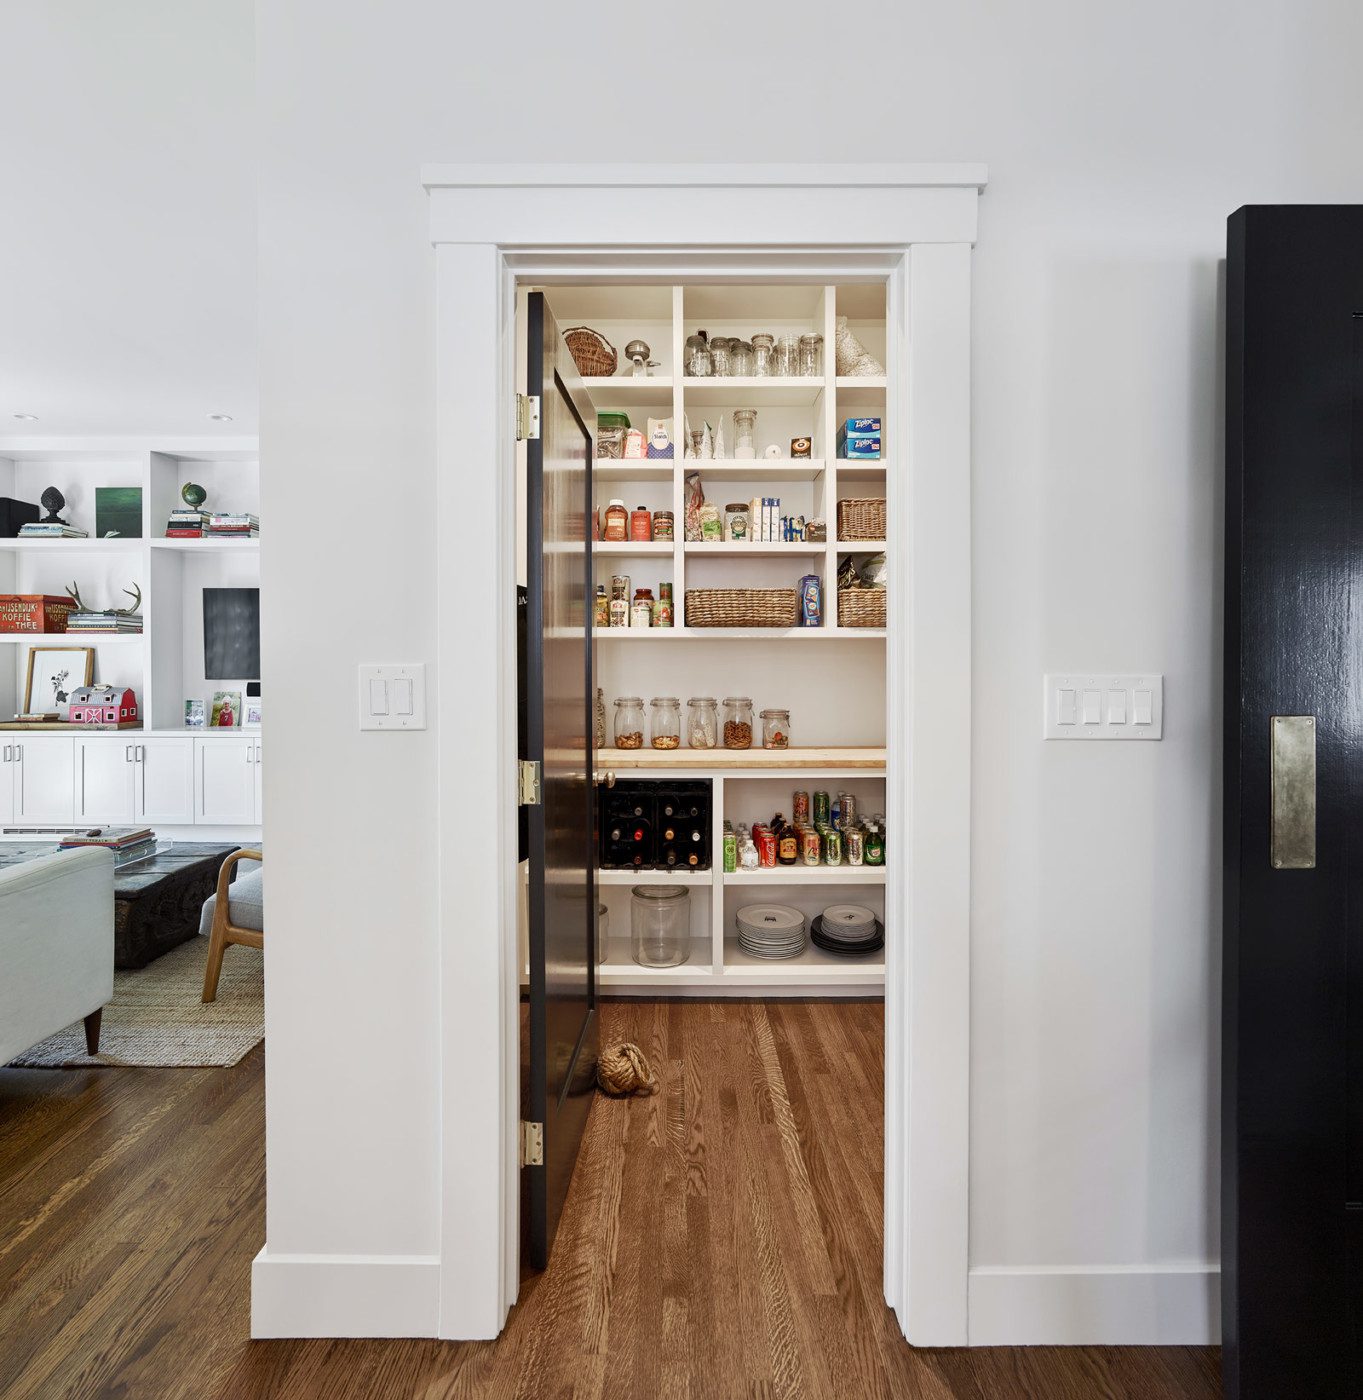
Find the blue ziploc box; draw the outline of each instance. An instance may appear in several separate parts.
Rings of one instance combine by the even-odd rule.
[[[849,418],[839,427],[838,434],[840,438],[856,436],[880,436],[882,427],[882,420],[878,417],[868,417],[864,418]]]
[[[881,439],[877,437],[850,437],[840,441],[837,454],[840,459],[878,460],[881,456]]]

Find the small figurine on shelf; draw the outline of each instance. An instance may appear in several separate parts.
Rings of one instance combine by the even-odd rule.
[[[54,486],[50,486],[43,491],[40,497],[40,503],[49,513],[38,523],[67,525],[69,522],[61,518],[58,513],[66,506],[66,500],[62,492]]]

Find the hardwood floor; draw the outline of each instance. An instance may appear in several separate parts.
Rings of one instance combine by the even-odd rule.
[[[782,1397],[922,1397],[926,1400],[1149,1400],[1220,1395],[1217,1352],[1191,1349],[1023,1349],[917,1352],[900,1341],[880,1295],[882,1009],[876,1004],[732,1003],[611,1004],[603,1010],[603,1039],[637,1039],[659,1070],[665,1091],[651,1100],[597,1101],[549,1272],[526,1282],[505,1333],[496,1343],[247,1341],[249,1265],[263,1238],[263,1050],[227,1070],[0,1071],[0,1394],[10,1400],[98,1397],[156,1400],[321,1400],[457,1397],[766,1400]]]

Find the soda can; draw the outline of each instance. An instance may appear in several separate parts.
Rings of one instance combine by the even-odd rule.
[[[826,834],[824,840],[824,863],[828,866],[838,866],[842,864],[843,837],[840,831],[833,829]]]
[[[731,829],[725,829],[723,836],[723,869],[725,873],[734,873],[737,868],[737,842],[735,832]]]
[[[845,834],[848,864],[852,866],[861,866],[864,862],[864,833],[861,827],[857,826],[848,829]]]
[[[812,805],[812,817],[816,826],[827,825],[830,820],[830,794],[826,791],[814,791]]]
[[[793,821],[798,826],[808,825],[810,821],[810,796],[807,791],[799,790],[793,794]]]
[[[755,832],[759,858],[759,866],[766,868],[776,867],[777,862],[777,843],[775,835],[769,828],[764,827]]]
[[[843,794],[841,793],[832,799],[829,819],[829,823],[832,827],[839,828],[842,826],[842,802]]]
[[[819,832],[811,826],[804,826],[801,830],[802,849],[803,863],[807,866],[817,866],[820,862],[822,840]]]
[[[844,831],[857,823],[857,804],[855,795],[849,792],[839,793],[841,804],[841,820],[838,824]]]

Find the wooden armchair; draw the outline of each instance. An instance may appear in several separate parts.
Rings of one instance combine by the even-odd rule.
[[[259,949],[263,948],[263,899],[260,888],[263,867],[232,885],[232,871],[241,859],[264,860],[261,850],[241,849],[228,856],[220,868],[217,885],[202,999],[204,1003],[215,1001],[225,948],[230,943]],[[234,923],[231,890],[238,889],[238,917],[244,921],[240,924]]]

